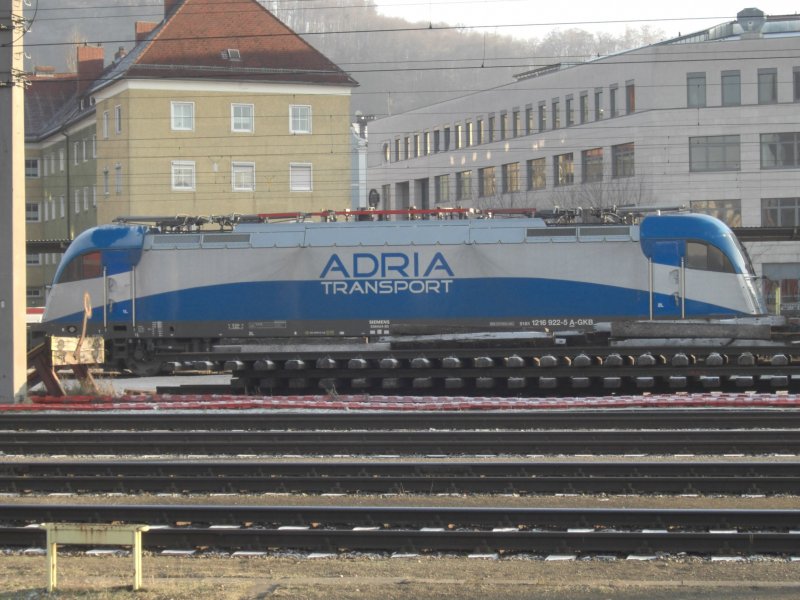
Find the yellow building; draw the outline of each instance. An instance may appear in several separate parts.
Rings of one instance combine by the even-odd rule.
[[[165,19],[160,23],[136,23],[136,45],[128,52],[120,47],[111,64],[105,67],[103,48],[83,45],[77,49],[78,73],[65,75],[40,68],[32,77],[26,100],[26,158],[28,225],[28,293],[30,306],[44,303],[46,286],[52,279],[60,251],[77,233],[96,224],[110,223],[118,216],[216,215],[314,211],[350,207],[351,171],[350,92],[357,83],[254,0],[232,4],[202,0],[165,0]]]

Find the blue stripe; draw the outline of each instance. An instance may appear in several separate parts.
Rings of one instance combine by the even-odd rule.
[[[296,320],[439,319],[476,318],[490,320],[496,318],[588,318],[617,317],[646,318],[649,314],[648,292],[603,285],[540,279],[495,278],[451,280],[449,294],[414,294],[406,291],[390,294],[325,295],[321,282],[256,282],[206,287],[169,293],[138,299],[136,303],[137,322]],[[723,307],[687,300],[686,305],[687,316],[728,315],[737,313]],[[658,295],[655,302],[663,304],[669,310],[657,311],[658,316],[679,316],[679,309],[671,295]],[[130,302],[115,303],[115,312],[126,309],[130,315]],[[102,319],[102,308],[95,308],[93,319]],[[76,319],[65,318],[66,323]]]

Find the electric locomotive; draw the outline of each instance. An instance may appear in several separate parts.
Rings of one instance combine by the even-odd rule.
[[[605,323],[622,320],[722,318],[764,315],[766,311],[748,255],[725,223],[706,215],[682,213],[646,216],[639,224],[615,223],[550,225],[540,218],[512,218],[346,222],[236,223],[228,230],[177,231],[145,224],[126,223],[100,226],[84,231],[70,246],[56,272],[42,324],[51,335],[80,332],[84,315],[84,294],[90,294],[92,308],[86,332],[105,336],[109,361],[144,374],[158,368],[160,354],[195,350],[228,340],[371,338],[393,335],[399,332],[590,331]]]

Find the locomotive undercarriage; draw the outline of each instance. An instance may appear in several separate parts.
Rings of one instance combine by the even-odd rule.
[[[794,343],[794,333],[762,323],[735,324],[742,337],[735,336],[728,327],[715,332],[704,325],[683,323],[684,337],[638,337],[628,329],[629,338],[616,337],[613,331],[540,333],[532,332],[507,332],[362,338],[258,340],[228,339],[139,340],[127,346],[128,356],[141,371],[151,373],[155,365],[171,373],[185,370],[230,371],[232,391],[243,394],[293,394],[340,393],[521,396],[528,395],[638,393],[666,391],[767,391],[800,389],[800,346]],[[638,336],[664,330],[661,322],[653,329],[648,323]],[[706,337],[687,337],[688,327]]]

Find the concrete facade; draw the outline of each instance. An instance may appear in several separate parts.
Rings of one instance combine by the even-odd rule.
[[[369,129],[368,185],[381,193],[381,208],[492,207],[530,207],[541,209],[632,205],[650,207],[682,206],[718,216],[733,226],[800,226],[800,17],[769,17],[753,26],[749,8],[733,22],[674,40],[583,63],[553,65],[518,75],[513,83],[372,122]],[[771,242],[752,247],[758,273],[765,262],[795,262],[800,280],[800,244],[783,244],[780,250]]]

